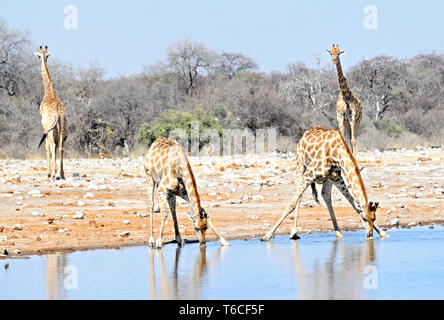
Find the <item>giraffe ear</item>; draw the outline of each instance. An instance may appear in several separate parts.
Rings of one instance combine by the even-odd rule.
[[[341,51],[340,54],[345,54],[347,52],[345,51]]]
[[[326,53],[327,51],[330,55],[331,53],[331,51],[330,50],[326,50]]]
[[[41,58],[41,54],[38,52],[33,52],[33,53],[36,57]]]
[[[46,55],[46,59],[47,59],[53,54],[51,52],[47,52]]]

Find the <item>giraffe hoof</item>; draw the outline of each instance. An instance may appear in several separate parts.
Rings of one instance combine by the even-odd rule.
[[[290,235],[290,239],[293,240],[299,240],[300,238],[297,233],[293,233],[295,234]]]
[[[382,233],[380,236],[381,239],[390,238],[390,237],[391,236],[386,233]]]
[[[162,248],[162,239],[160,238],[158,238],[155,245],[155,248],[160,249]]]
[[[261,241],[269,241],[271,239],[273,235],[268,233],[263,237],[262,236]]]
[[[336,234],[336,239],[338,240],[343,238],[344,237],[341,232],[337,231],[335,232]]]

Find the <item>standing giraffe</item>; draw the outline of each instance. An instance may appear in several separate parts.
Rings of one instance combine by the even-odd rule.
[[[357,155],[356,142],[356,137],[362,115],[362,105],[360,99],[348,88],[346,79],[343,73],[339,56],[345,53],[345,51],[340,51],[339,46],[333,44],[331,50],[326,51],[331,55],[334,66],[336,65],[340,89],[340,93],[337,102],[337,119],[341,133],[345,138],[344,130],[344,126],[346,127],[347,133],[350,137],[351,147],[355,160]]]
[[[327,130],[320,127],[315,127],[306,131],[298,144],[296,154],[297,161],[296,166],[296,177],[297,189],[285,211],[275,226],[268,231],[262,240],[267,241],[271,238],[278,227],[291,212],[296,209],[294,225],[290,235],[291,239],[298,239],[297,232],[297,221],[300,202],[304,191],[311,185],[314,197],[317,202],[317,194],[314,183],[323,184],[322,196],[328,208],[337,238],[339,239],[343,237],[336,220],[331,199],[332,186],[335,185],[358,213],[366,233],[367,239],[373,239],[373,227],[379,234],[381,238],[389,236],[374,223],[378,203],[368,202],[365,188],[357,164],[346,143],[341,133],[336,129]]]
[[[45,146],[47,157],[47,161],[48,167],[47,176],[52,179],[56,178],[56,149],[59,145],[60,161],[60,169],[59,176],[61,179],[65,179],[63,164],[63,158],[64,150],[63,145],[66,138],[66,118],[64,106],[62,102],[56,93],[50,76],[47,67],[47,60],[51,53],[47,51],[48,47],[44,49],[40,45],[40,51],[33,54],[41,60],[42,76],[45,92],[40,107],[40,111],[44,133],[39,145],[40,146],[46,138]]]
[[[178,142],[159,136],[147,151],[144,161],[144,166],[147,177],[148,191],[148,204],[150,212],[150,232],[149,245],[158,248],[162,248],[162,236],[165,222],[168,215],[167,202],[171,211],[174,224],[176,241],[180,245],[184,244],[179,232],[176,214],[176,196],[179,196],[190,203],[192,213],[187,215],[194,223],[194,227],[201,246],[205,246],[205,232],[208,225],[218,237],[221,244],[225,246],[230,244],[221,236],[220,236],[205,210],[201,207],[200,198],[197,189],[195,178],[189,162],[185,152]],[[155,188],[158,192],[158,200],[162,218],[159,235],[156,242],[154,242],[153,231],[154,195]]]

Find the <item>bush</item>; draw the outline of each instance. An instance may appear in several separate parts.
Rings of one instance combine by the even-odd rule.
[[[389,119],[383,119],[379,120],[375,120],[373,123],[376,128],[381,131],[382,131],[389,136],[397,138],[397,137],[401,136],[401,135],[403,131],[401,127],[396,123],[393,121]]]
[[[192,122],[198,122],[199,133],[207,129],[214,129],[222,136],[222,129],[221,120],[210,111],[198,109],[184,112],[173,110],[168,110],[161,114],[154,122],[154,124],[146,123],[142,124],[137,137],[138,142],[148,147],[154,142],[157,137],[161,136],[168,137],[173,130],[183,130],[188,138],[188,142],[191,143]],[[201,148],[209,141],[200,140],[199,147]]]

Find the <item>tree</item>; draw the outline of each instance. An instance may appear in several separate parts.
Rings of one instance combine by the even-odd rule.
[[[401,97],[396,89],[405,72],[405,65],[397,59],[389,56],[379,56],[369,60],[364,60],[350,70],[350,77],[359,87],[357,94],[364,103],[364,109],[371,118],[375,120],[380,120],[390,107],[394,106],[396,101]]]
[[[202,43],[196,42],[195,43],[188,39],[176,43],[167,49],[167,67],[173,72],[177,74],[184,87],[186,93],[191,97],[195,86],[196,79],[199,74],[210,71],[213,67],[217,57],[216,53],[208,48]]]
[[[231,53],[223,52],[219,57],[217,64],[217,72],[218,72],[226,76],[231,80],[235,75],[241,72],[253,71],[258,69],[258,65],[250,58],[242,54],[238,53]]]
[[[297,104],[301,104],[308,107],[321,114],[328,120],[331,125],[336,125],[336,118],[332,106],[336,100],[335,98],[335,94],[330,85],[333,75],[329,71],[318,68],[317,70],[311,70],[306,68],[304,64],[299,63],[297,64],[293,64],[288,67],[291,75],[288,80],[281,85],[281,93],[290,101]]]
[[[0,20],[0,89],[7,93],[10,96],[17,96],[19,92],[27,83],[26,78],[26,74],[29,74],[30,70],[35,70],[35,65],[31,64],[29,58],[25,58],[28,56],[30,42],[27,36],[20,32],[9,29],[6,23],[2,20]]]

